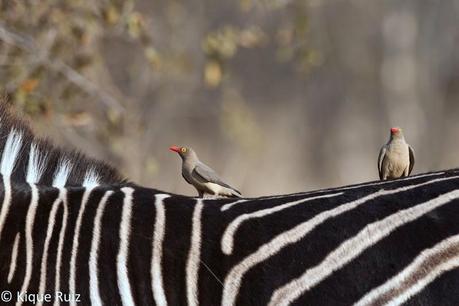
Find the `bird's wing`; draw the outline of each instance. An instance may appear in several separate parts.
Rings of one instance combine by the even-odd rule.
[[[189,180],[187,178],[183,173],[182,171],[182,176],[187,183],[191,184],[193,183]]]
[[[192,172],[193,177],[200,181],[205,182],[215,183],[217,184],[236,191],[239,193],[236,189],[227,184],[217,175],[215,171],[206,165],[200,162],[198,162]]]
[[[412,147],[408,145],[409,151],[409,170],[408,175],[410,175],[414,166],[415,162],[415,155],[414,151]]]
[[[386,146],[383,146],[380,151],[378,159],[378,168],[379,176],[381,180],[383,179],[382,168],[383,161],[385,157],[386,151]]]

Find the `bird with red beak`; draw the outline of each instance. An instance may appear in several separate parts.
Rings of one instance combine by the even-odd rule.
[[[237,190],[226,183],[220,178],[214,170],[199,160],[197,155],[193,149],[188,147],[171,146],[169,149],[174,152],[178,153],[182,160],[182,175],[185,180],[196,188],[200,197],[241,197],[241,193]]]
[[[401,128],[397,127],[390,128],[390,138],[387,144],[386,144],[381,148],[378,159],[378,169],[380,180],[395,179],[405,177],[410,175],[414,166],[415,160],[415,156],[413,148],[406,142]]]

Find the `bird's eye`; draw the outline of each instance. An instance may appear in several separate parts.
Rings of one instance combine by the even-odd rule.
[[[182,146],[181,151],[182,153],[186,153],[187,149],[183,147]]]

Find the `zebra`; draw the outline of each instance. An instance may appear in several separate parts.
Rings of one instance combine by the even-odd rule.
[[[0,113],[1,154],[0,241],[0,298],[5,304],[22,305],[271,305],[459,305],[459,169],[427,173],[392,181],[365,183],[337,188],[283,195],[238,199],[204,199],[187,197],[137,185],[122,178],[115,169],[78,153],[66,151],[35,137],[25,124],[2,109]]]

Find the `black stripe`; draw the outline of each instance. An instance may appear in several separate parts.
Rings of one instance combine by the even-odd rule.
[[[154,195],[151,191],[137,190],[133,196],[133,206],[131,224],[131,232],[129,246],[130,253],[128,259],[128,274],[134,300],[137,305],[154,305],[151,284],[152,284],[151,273],[152,243],[155,215]]]
[[[101,232],[98,261],[98,275],[101,298],[105,306],[106,305],[121,305],[121,300],[118,288],[117,277],[117,270],[116,259],[118,252],[120,243],[119,238],[119,229],[121,221],[121,217],[124,195],[125,194],[118,190],[112,194],[106,205],[104,214],[102,219]]]
[[[190,236],[192,225],[191,221],[194,207],[196,201],[192,199],[184,197],[173,197],[165,200],[166,216],[166,226],[163,249],[163,256],[162,267],[164,288],[167,299],[168,305],[187,305],[186,290],[186,276],[185,271],[187,258],[190,247]]]
[[[47,188],[43,187],[39,189],[39,199],[33,230],[33,250],[34,254],[33,261],[33,271],[28,291],[38,293],[39,289],[41,262],[43,257],[44,247],[50,212],[52,208],[52,205],[58,196],[58,190],[54,188]],[[59,232],[60,227],[56,226],[60,224],[55,224],[54,232]],[[53,249],[49,248],[48,254],[53,252]],[[54,277],[54,272],[52,276],[47,273],[47,277]],[[48,287],[48,292],[53,290]],[[21,237],[25,241],[25,237]],[[58,241],[58,233],[57,236],[56,234]]]

